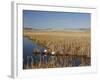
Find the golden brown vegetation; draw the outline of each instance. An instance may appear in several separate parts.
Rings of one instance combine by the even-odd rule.
[[[39,32],[35,31],[37,32],[24,32],[24,36],[26,36],[31,39],[31,40],[35,42],[41,46],[45,47],[46,48],[51,50],[52,51],[58,52],[62,54],[66,54],[77,55],[87,55],[85,56],[90,57],[90,52],[91,54],[90,50],[91,46],[90,48],[91,43],[90,45],[91,40],[89,39],[91,39],[90,36],[90,32],[59,32],[61,31],[57,32],[52,32],[54,31],[50,32]]]
[[[86,61],[85,59],[80,66],[82,65],[86,66],[84,65],[90,65],[91,51],[91,40],[90,31],[84,32],[86,31],[81,32],[83,31],[76,31],[78,32],[74,31],[76,32],[72,31],[74,32],[62,31],[43,31],[45,32],[41,31],[24,31],[24,36],[28,37],[30,39],[34,42],[38,44],[39,46],[44,47],[49,51],[51,52],[55,52],[55,55],[63,55],[62,56],[62,58],[65,59],[65,58],[70,59],[74,57],[75,59],[75,56],[80,56],[85,57]],[[54,65],[55,63],[52,64],[51,62],[52,66],[51,67],[55,67],[56,66],[57,68],[57,64],[55,65]],[[59,56],[57,56],[57,59],[55,59],[55,62],[58,58],[61,59]],[[71,65],[64,65],[67,66],[73,66]],[[67,63],[67,61],[63,61],[65,60],[62,61]],[[50,64],[48,64],[49,66],[50,67]],[[68,55],[70,56],[65,56]],[[71,56],[73,57],[70,57]]]

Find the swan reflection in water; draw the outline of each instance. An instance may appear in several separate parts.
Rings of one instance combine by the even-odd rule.
[[[39,68],[49,68],[64,67],[70,67],[83,66],[84,64],[88,66],[90,64],[88,64],[90,59],[85,56],[70,55],[66,54],[67,55],[59,54],[58,54],[54,51],[50,52],[50,51],[45,49],[42,53],[38,48],[35,48],[33,51],[33,55],[31,56],[27,56],[27,63],[25,67],[23,67],[28,69],[32,68],[30,69]]]

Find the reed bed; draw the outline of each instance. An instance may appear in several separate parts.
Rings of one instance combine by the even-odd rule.
[[[41,62],[41,61],[36,65],[35,66],[33,62],[32,65],[33,67],[31,68],[44,68],[48,67],[46,68],[62,67],[66,67],[75,66],[73,65],[75,62],[74,61],[75,59],[79,59],[81,60],[81,64],[78,66],[87,66],[91,65],[91,39],[89,30],[88,32],[68,32],[56,31],[58,32],[48,31],[42,32],[36,31],[32,32],[34,31],[25,31],[24,34],[24,36],[29,38],[31,40],[37,44],[42,47],[45,47],[46,50],[51,53],[52,52],[56,52],[54,53],[56,54],[52,55],[51,61],[50,59],[49,63],[46,64]],[[72,60],[73,62],[73,63],[72,65]],[[54,58],[52,57],[54,56]]]

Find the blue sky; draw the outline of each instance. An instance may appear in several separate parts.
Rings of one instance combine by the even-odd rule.
[[[47,28],[58,29],[73,28],[90,28],[91,26],[91,14],[89,13],[82,13],[68,12],[58,12],[44,11],[39,11],[27,10],[23,10],[23,25],[24,27],[33,28],[43,28],[43,29]]]

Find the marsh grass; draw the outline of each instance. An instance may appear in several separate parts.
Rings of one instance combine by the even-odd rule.
[[[49,62],[47,63],[45,63],[41,61],[37,64],[32,63],[31,65],[32,67],[30,68],[50,68],[63,67],[67,67],[82,66],[87,66],[91,65],[91,39],[89,30],[88,32],[67,32],[57,31],[59,32],[47,31],[42,32],[40,31],[41,32],[35,31],[36,32],[28,31],[24,31],[24,36],[27,37],[38,45],[42,47],[45,47],[46,48],[48,52],[53,53],[51,52],[55,52],[55,54],[51,56],[51,58]],[[25,67],[23,68],[26,68],[26,65],[24,65]],[[33,52],[36,53],[36,52],[37,51]],[[80,65],[77,64],[80,63]],[[46,55],[48,55],[47,53]],[[78,61],[79,59],[79,63]]]

